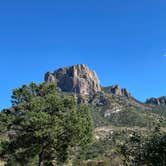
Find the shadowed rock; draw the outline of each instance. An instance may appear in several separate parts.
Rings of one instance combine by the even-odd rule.
[[[166,96],[162,96],[164,97],[155,98],[151,98],[146,100],[146,104],[160,105],[166,105]]]

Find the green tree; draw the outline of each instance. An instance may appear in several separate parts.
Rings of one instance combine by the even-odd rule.
[[[124,144],[120,146],[120,152],[122,155],[124,160],[124,164],[130,166],[162,166],[166,165],[166,134],[161,132],[159,127],[156,127],[152,133],[149,135],[145,137],[146,136],[142,136],[136,133],[133,133],[129,140],[127,140]]]
[[[8,111],[11,117],[13,117],[11,121],[7,126],[8,130],[8,140],[1,143],[2,146],[0,154],[6,160],[8,164],[13,166],[15,164],[23,166],[28,164],[32,165],[31,162],[35,160],[38,165],[41,166],[45,165],[49,166],[57,164],[61,165],[66,162],[70,155],[69,153],[72,148],[77,147],[82,147],[90,143],[92,139],[92,123],[90,111],[88,107],[79,105],[76,104],[74,97],[70,96],[65,96],[59,93],[55,85],[49,84],[43,84],[37,85],[33,83],[28,86],[24,85],[20,88],[13,90],[12,101],[13,106],[12,111]],[[5,121],[5,117],[1,118]]]

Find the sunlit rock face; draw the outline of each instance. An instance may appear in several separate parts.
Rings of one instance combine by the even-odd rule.
[[[73,92],[82,95],[92,95],[97,92],[102,90],[101,89],[100,82],[96,73],[90,69],[89,69],[87,65],[83,64],[79,64],[73,66],[61,68],[53,72],[47,72],[45,75],[45,82],[50,83],[55,83],[62,91],[69,92]]]

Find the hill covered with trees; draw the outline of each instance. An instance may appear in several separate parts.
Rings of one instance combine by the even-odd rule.
[[[164,97],[161,98],[160,103],[153,100],[146,100],[150,102],[143,103],[134,98],[132,94],[125,88],[121,89],[119,85],[115,85],[107,87],[101,86],[97,74],[86,66],[82,64],[59,69],[53,72],[47,72],[45,75],[45,82],[40,84],[33,83],[14,89],[11,99],[12,104],[11,108],[3,109],[0,114],[0,157],[4,164],[10,166],[37,166],[71,165],[75,166],[82,165],[84,166],[93,165],[113,166],[128,165],[144,166],[142,165],[162,166],[166,165],[166,106],[163,101]]]

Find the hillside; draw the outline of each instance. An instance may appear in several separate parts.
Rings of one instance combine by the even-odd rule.
[[[63,93],[72,94],[76,97],[78,102],[86,104],[93,108],[94,108],[93,117],[95,122],[95,126],[103,126],[108,125],[123,126],[132,127],[136,126],[143,127],[152,127],[160,121],[162,126],[165,126],[166,114],[166,109],[165,98],[163,97],[159,99],[150,99],[143,103],[137,100],[126,88],[122,88],[118,85],[112,85],[108,87],[103,87],[100,83],[99,79],[96,72],[92,71],[88,66],[84,64],[79,65],[71,66],[58,69],[53,72],[47,72],[45,75],[45,81],[48,83],[55,83]],[[163,105],[157,104],[156,100],[161,102]]]
[[[166,106],[165,97],[148,99],[145,103],[139,101],[125,88],[121,88],[120,85],[113,85],[106,87],[102,86],[96,72],[92,70],[85,64],[82,64],[61,68],[52,72],[47,72],[44,77],[45,82],[38,85],[34,83],[28,85],[24,85],[20,88],[14,89],[12,97],[12,107],[2,111],[0,115],[1,120],[0,129],[0,143],[2,142],[0,149],[0,159],[7,161],[12,166],[13,162],[22,162],[23,165],[36,166],[38,162],[45,163],[41,166],[46,166],[51,163],[51,166],[67,163],[74,166],[123,166],[125,162],[133,163],[130,159],[130,155],[137,159],[137,153],[142,153],[140,147],[146,145],[143,150],[148,150],[152,138],[152,147],[157,144],[157,147],[165,147],[166,119]],[[4,155],[3,148],[7,148],[7,155]],[[125,153],[129,153],[129,158],[125,158]],[[47,155],[40,159],[41,153]],[[10,144],[8,146],[8,140],[11,140]],[[134,165],[142,166],[142,163]],[[135,142],[138,148],[135,148]],[[148,154],[151,154],[151,148]],[[49,159],[49,164],[46,159]],[[82,146],[80,149],[80,143]]]
[[[63,90],[64,88],[59,87],[62,92],[66,94],[71,94],[75,96],[78,102],[78,103],[82,103],[87,105],[93,109],[92,114],[93,119],[95,124],[95,137],[96,141],[85,151],[80,153],[77,160],[75,161],[76,165],[95,165],[116,166],[123,165],[123,161],[121,156],[117,152],[117,147],[120,144],[125,143],[125,140],[129,139],[129,136],[135,133],[145,136],[150,134],[153,129],[156,125],[160,125],[162,128],[162,132],[166,133],[166,105],[164,101],[164,97],[154,100],[154,98],[148,100],[144,103],[136,99],[126,88],[122,88],[118,85],[112,85],[108,87],[104,87],[101,85],[99,85],[99,79],[96,74],[94,79],[92,78],[93,81],[97,79],[97,82],[93,83],[92,86],[87,83],[92,81],[91,80],[86,81],[89,77],[85,76],[92,71],[85,65],[77,65],[72,68],[72,72],[77,74],[77,68],[87,67],[86,68],[87,73],[81,74],[81,79],[77,82],[75,77],[72,73],[61,72],[66,70],[65,68],[55,71],[53,75],[63,75],[63,81],[70,79],[72,88]],[[94,93],[83,94],[78,92],[77,90],[72,90],[79,85],[79,89],[89,89],[87,90]],[[53,81],[58,85],[59,80]],[[96,90],[96,83],[97,87],[101,87]],[[70,67],[66,68],[71,70]],[[48,82],[47,78],[45,81]],[[76,71],[74,69],[75,67]]]

